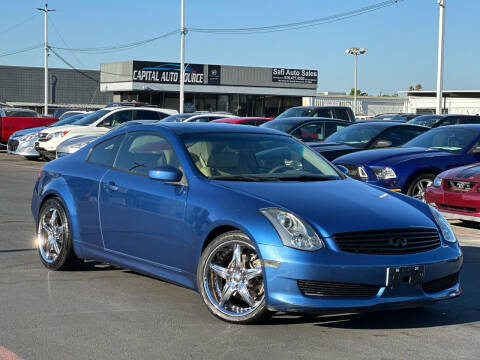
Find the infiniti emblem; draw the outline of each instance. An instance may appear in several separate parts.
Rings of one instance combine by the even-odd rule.
[[[408,240],[404,238],[398,237],[390,240],[389,242],[392,246],[397,248],[402,247],[403,247],[407,246]]]

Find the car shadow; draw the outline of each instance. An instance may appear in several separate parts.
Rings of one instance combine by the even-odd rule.
[[[113,265],[96,261],[94,260],[86,260],[79,266],[69,270],[70,271],[105,271],[120,270],[124,270],[123,268]]]
[[[262,323],[262,325],[309,324],[316,326],[347,329],[399,329],[422,328],[480,322],[480,288],[478,287],[477,276],[480,270],[480,247],[465,246],[461,248],[464,253],[464,264],[461,274],[461,282],[464,293],[458,298],[447,301],[441,301],[427,307],[419,308],[348,314],[309,315],[303,316],[284,314],[277,315]]]
[[[21,249],[16,249],[4,250],[0,250],[0,254],[5,253],[25,252],[31,251],[35,251],[38,249],[36,248],[23,248]]]

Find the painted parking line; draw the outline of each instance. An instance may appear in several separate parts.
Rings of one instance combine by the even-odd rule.
[[[16,354],[1,346],[0,347],[0,360],[25,360],[20,357],[16,355]]]

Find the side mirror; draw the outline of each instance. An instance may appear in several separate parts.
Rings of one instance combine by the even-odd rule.
[[[340,165],[336,165],[336,166],[340,171],[346,175],[348,175],[349,171],[348,168],[344,167],[346,166]]]
[[[183,173],[176,168],[169,166],[165,166],[161,167],[157,167],[149,170],[148,175],[150,179],[157,180],[165,182],[177,182],[181,180]]]
[[[392,142],[387,140],[379,140],[375,142],[373,146],[375,148],[381,148],[390,147],[392,146]]]

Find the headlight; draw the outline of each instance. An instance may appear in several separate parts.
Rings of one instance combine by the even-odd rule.
[[[85,146],[91,142],[92,141],[82,141],[84,142],[80,142],[69,145],[68,148],[71,149],[77,150]]]
[[[60,132],[56,132],[52,134],[52,137],[62,137],[66,135],[69,131],[58,131]]]
[[[28,134],[22,137],[21,136],[21,141],[29,141],[35,138],[39,134],[35,133],[30,133],[32,134]]]
[[[457,240],[453,231],[450,225],[443,215],[437,210],[433,207],[429,206],[431,212],[445,240],[451,243],[453,243],[457,242]]]
[[[383,180],[389,179],[393,179],[397,178],[397,177],[393,169],[389,167],[372,167],[374,166],[370,167],[375,174],[378,180],[379,179],[385,179]]]
[[[284,245],[290,247],[302,250],[314,251],[325,247],[322,241],[311,226],[307,224],[295,215],[287,211],[275,208],[269,208],[267,209],[260,209],[261,213],[270,221],[278,233]]]
[[[433,187],[440,187],[442,183],[442,181],[443,179],[438,176],[436,176],[433,182]]]

